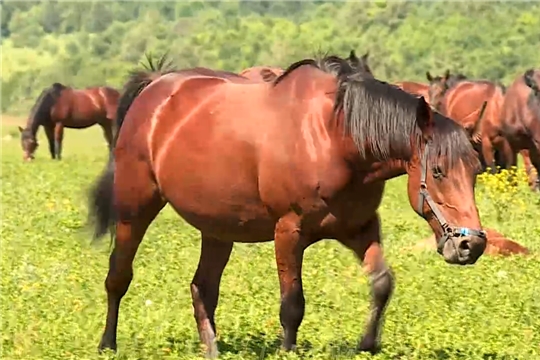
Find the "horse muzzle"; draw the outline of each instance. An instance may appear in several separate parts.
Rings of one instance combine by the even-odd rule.
[[[23,161],[28,162],[33,161],[34,159],[34,158],[33,154],[28,154],[30,153],[26,152],[23,155]]]
[[[481,233],[473,235],[451,234],[445,234],[438,240],[437,249],[447,263],[459,265],[471,265],[475,263],[485,251],[487,244],[487,239],[484,232],[479,232]]]

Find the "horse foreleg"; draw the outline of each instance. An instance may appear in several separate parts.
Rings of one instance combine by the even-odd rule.
[[[529,176],[531,184],[531,189],[534,191],[540,191],[540,142],[537,147],[531,147],[529,151],[530,159],[532,165]],[[534,174],[533,167],[536,169],[536,174]]]
[[[105,328],[99,346],[99,350],[109,349],[116,350],[117,327],[120,302],[128,289],[133,277],[133,271],[132,264],[139,246],[148,227],[162,209],[165,203],[157,191],[151,179],[146,176],[132,176],[136,174],[149,174],[146,169],[137,169],[137,162],[125,161],[117,165],[117,171],[115,175],[115,184],[123,184],[122,188],[115,189],[115,203],[123,210],[118,215],[114,249],[110,257],[108,274],[105,283],[108,308]]]
[[[64,133],[64,125],[59,122],[55,124],[54,132],[55,148],[56,159],[61,160],[62,145]]]
[[[540,178],[537,173],[536,175],[534,169],[530,156],[529,151],[528,149],[524,149],[520,151],[523,160],[526,173],[527,174],[529,187],[533,190],[536,190],[538,187],[538,182]]]
[[[377,214],[362,230],[361,232],[354,237],[343,239],[338,239],[341,243],[353,251],[362,263],[364,270],[370,278],[372,299],[371,306],[371,313],[368,319],[366,330],[358,346],[358,351],[368,351],[374,354],[380,350],[380,336],[382,320],[387,304],[392,294],[394,287],[394,277],[391,270],[386,264],[383,255],[383,251],[381,245],[380,220]]]
[[[497,172],[496,163],[495,165],[493,150],[493,145],[490,138],[486,136],[482,139],[482,153],[486,166],[491,168],[491,174],[496,174]]]
[[[191,284],[191,291],[193,304],[194,314],[201,342],[206,346],[206,358],[216,358],[218,354],[218,350],[216,342],[216,328],[214,318],[216,308],[218,303],[220,283],[223,271],[229,260],[233,246],[233,242],[223,242],[217,239],[210,238],[203,235],[202,237],[201,252],[199,264]]]
[[[280,286],[281,301],[280,312],[280,322],[283,329],[283,337],[282,346],[286,351],[293,350],[296,348],[298,330],[304,317],[305,307],[305,300],[303,292],[301,272],[302,268],[303,256],[306,245],[300,233],[298,217],[294,214],[280,218],[276,225],[275,232],[275,253]]]
[[[509,141],[505,138],[503,138],[501,142],[502,144],[501,149],[505,163],[506,168],[509,169],[512,167],[517,166],[517,154],[511,145]]]
[[[50,154],[52,159],[55,159],[56,157],[55,152],[54,133],[54,127],[52,126],[46,125],[48,126],[44,126],[45,133],[48,141]]]

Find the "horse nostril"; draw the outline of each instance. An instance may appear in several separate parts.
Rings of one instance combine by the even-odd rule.
[[[470,253],[470,244],[468,240],[464,240],[460,242],[458,246],[459,252],[464,256],[468,256]]]

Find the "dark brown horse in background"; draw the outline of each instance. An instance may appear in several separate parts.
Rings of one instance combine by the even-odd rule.
[[[39,126],[43,126],[49,143],[49,149],[52,159],[61,159],[64,128],[83,129],[97,124],[101,126],[106,140],[110,149],[113,136],[113,127],[118,101],[120,95],[118,91],[109,87],[92,87],[80,90],[57,83],[43,90],[33,106],[27,122],[26,128],[19,127],[24,160],[34,160],[34,153],[39,145],[36,136]]]
[[[501,113],[501,121],[503,124],[503,133],[510,142],[515,155],[519,151],[523,157],[525,168],[529,177],[529,184],[532,189],[540,189],[540,105],[540,69],[529,69],[524,74],[520,74],[509,87],[505,95]],[[514,157],[512,165],[517,165],[517,159]],[[536,175],[533,171],[533,165],[536,170]]]
[[[181,217],[201,232],[202,242],[201,256],[191,287],[195,317],[201,341],[206,345],[208,357],[217,356],[215,313],[218,301],[220,279],[235,242],[254,243],[274,240],[281,295],[280,319],[284,332],[283,347],[288,351],[296,347],[298,330],[304,315],[305,302],[302,287],[302,263],[305,249],[321,239],[336,239],[355,253],[370,276],[372,291],[372,312],[358,350],[375,352],[379,347],[381,320],[394,287],[394,277],[383,256],[379,208],[387,179],[408,173],[407,192],[412,208],[425,219],[437,236],[438,251],[449,264],[475,264],[487,245],[474,200],[474,170],[479,164],[466,132],[452,120],[432,111],[426,102],[395,87],[355,71],[346,60],[333,56],[318,60],[304,60],[294,63],[272,83],[248,81],[243,77],[201,74],[196,69],[178,71],[151,67],[153,72],[137,72],[126,85],[117,114],[117,138],[107,168],[98,180],[91,196],[90,213],[96,220],[95,237],[100,238],[110,229],[116,237],[105,284],[108,298],[107,322],[99,348],[115,349],[119,307],[133,277],[132,263],[146,230],[168,202]]]
[[[500,114],[505,90],[501,84],[484,80],[471,80],[461,74],[453,75],[447,70],[443,76],[433,76],[427,71],[426,76],[429,81],[429,93],[430,103],[434,108],[463,126],[469,133],[472,138],[476,140],[475,147],[478,151],[482,165],[489,167],[493,173],[497,171],[497,167],[508,168],[513,156],[510,144],[501,132]]]

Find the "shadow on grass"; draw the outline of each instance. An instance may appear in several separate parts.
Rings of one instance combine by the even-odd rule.
[[[247,352],[255,354],[258,359],[263,359],[285,350],[281,349],[282,338],[278,336],[271,340],[271,337],[263,333],[258,334],[251,334],[247,337],[230,342],[222,341],[218,341],[218,346],[219,352],[223,354],[227,353],[234,354],[238,354]],[[298,356],[302,358],[302,353],[307,352],[313,348],[312,344],[308,341],[303,341],[298,345],[297,352]]]
[[[383,343],[377,354],[382,356],[382,358],[399,359],[407,359],[412,357],[439,360],[468,360],[472,358],[486,360],[517,360],[518,358],[509,355],[503,352],[486,352],[479,354],[457,348],[448,347],[431,349],[425,349],[419,352],[411,343],[405,346],[409,349],[398,351],[392,350],[392,344],[385,344]],[[357,342],[337,342],[328,344],[323,351],[329,354],[329,358],[350,359],[360,354],[366,354],[369,359],[370,353],[360,352],[356,350]],[[377,355],[373,358],[379,358]]]

